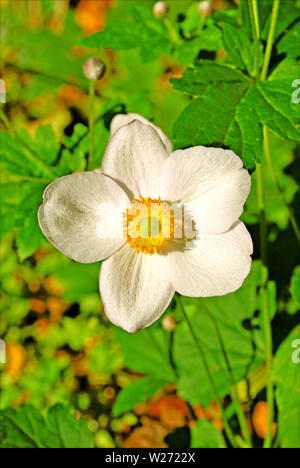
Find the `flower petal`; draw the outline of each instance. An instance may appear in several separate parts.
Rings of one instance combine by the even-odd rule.
[[[158,134],[165,145],[165,146],[170,154],[173,150],[172,142],[171,141],[158,126],[154,125],[153,123],[142,116],[138,114],[134,113],[130,113],[126,114],[119,114],[114,117],[111,123],[110,131],[112,136],[121,126],[126,125],[130,123],[135,120],[137,120],[145,124],[150,126],[155,129]]]
[[[46,189],[43,197],[44,201],[39,210],[38,215],[39,224],[46,238],[60,251],[76,261],[84,263],[92,263],[108,257],[121,247],[125,241],[122,226],[122,214],[130,204],[128,197],[116,182],[98,172],[93,171],[72,174],[60,178],[51,183]]]
[[[100,292],[104,307],[105,313],[109,320],[116,325],[131,333],[135,332],[150,325],[160,317],[168,306],[174,294],[174,290],[168,280],[166,273],[162,268],[163,262],[162,257],[156,254],[151,256],[146,254],[137,254],[135,250],[126,245],[114,255],[102,263],[100,274]]]
[[[164,166],[163,184],[165,188],[163,197],[174,202],[179,201],[185,204],[185,208],[195,221],[198,231],[217,234],[227,231],[240,216],[243,210],[243,206],[250,192],[251,179],[249,174],[243,167],[242,160],[231,151],[218,148],[209,148],[198,146],[190,149],[176,151],[169,157]]]
[[[179,251],[170,251],[165,258],[165,268],[167,272],[171,283],[176,291],[183,295],[194,297],[205,297],[225,295],[240,288],[244,280],[250,271],[252,258],[250,256],[252,253],[253,247],[251,238],[244,224],[239,221],[234,227],[225,233],[216,235],[204,234],[200,234],[200,239],[195,242],[195,247],[189,250]]]
[[[140,195],[154,198],[160,196],[160,187],[162,168],[163,164],[168,156],[168,152],[157,132],[150,126],[135,120],[129,124],[121,127],[116,131],[110,140],[106,149],[102,164],[103,173],[117,180],[131,198],[135,198]]]

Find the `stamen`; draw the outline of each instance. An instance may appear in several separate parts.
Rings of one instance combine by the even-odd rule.
[[[123,223],[127,242],[131,247],[135,249],[137,253],[142,253],[152,255],[167,245],[170,240],[174,238],[175,227],[174,214],[169,203],[160,199],[154,199],[147,197],[140,196],[139,199],[133,199],[130,208],[123,214],[124,219]]]

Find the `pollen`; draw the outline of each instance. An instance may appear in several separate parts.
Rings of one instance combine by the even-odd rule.
[[[154,199],[147,197],[140,196],[138,199],[133,199],[130,206],[123,215],[124,232],[128,245],[138,253],[142,253],[152,255],[167,245],[170,240],[174,238],[175,227],[174,214],[169,203],[160,199]]]

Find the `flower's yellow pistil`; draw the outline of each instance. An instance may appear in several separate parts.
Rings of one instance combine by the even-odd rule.
[[[168,202],[157,199],[145,198],[141,196],[137,199],[133,199],[131,205],[124,214],[124,225],[127,242],[130,246],[135,249],[137,253],[153,254],[165,246],[166,246],[170,239],[174,238],[174,214]]]

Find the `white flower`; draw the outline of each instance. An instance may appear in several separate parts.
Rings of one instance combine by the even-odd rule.
[[[247,229],[239,219],[250,190],[250,176],[243,167],[242,162],[232,151],[199,146],[173,152],[171,143],[161,130],[138,114],[117,115],[112,122],[111,129],[112,135],[105,152],[101,171],[77,173],[59,178],[46,188],[43,203],[38,212],[39,224],[45,236],[57,249],[78,262],[89,263],[103,260],[100,275],[100,291],[106,315],[111,322],[130,332],[149,326],[163,314],[176,291],[183,295],[194,297],[204,297],[222,295],[235,291],[241,286],[251,267],[252,241]],[[129,214],[139,198],[148,208],[153,201],[161,208],[162,218],[171,218],[171,228],[168,234],[160,231],[158,237],[134,237],[132,228],[136,215]],[[184,233],[179,240],[174,234],[175,224],[171,203],[184,207],[185,218],[191,222],[198,235],[191,245]],[[146,223],[154,220],[150,213]]]

